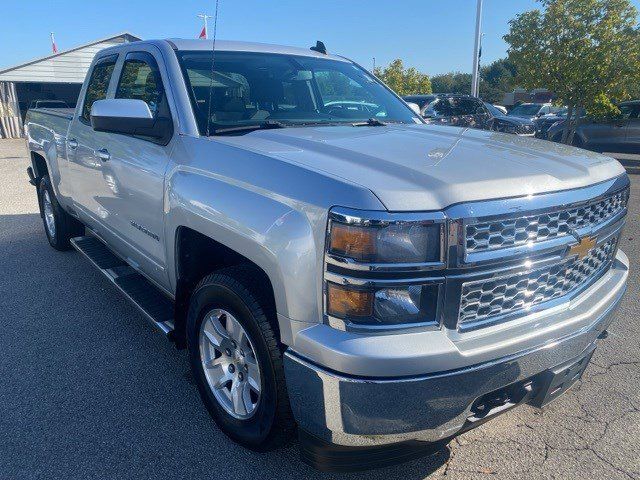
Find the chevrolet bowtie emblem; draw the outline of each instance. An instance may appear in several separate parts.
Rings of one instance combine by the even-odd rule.
[[[590,251],[596,244],[596,239],[588,236],[587,236],[579,240],[579,243],[571,246],[568,253],[568,256],[572,256],[576,255],[580,260],[587,256]]]

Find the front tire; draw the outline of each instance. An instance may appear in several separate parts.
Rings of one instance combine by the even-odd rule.
[[[68,250],[70,247],[70,239],[74,237],[82,235],[84,231],[84,226],[77,220],[64,211],[58,202],[51,184],[50,177],[46,175],[42,177],[38,186],[38,195],[40,211],[48,241],[53,248],[60,251]]]
[[[195,289],[191,299],[187,321],[187,342],[191,368],[203,402],[219,428],[229,437],[245,447],[258,451],[267,451],[286,444],[293,436],[295,425],[291,411],[285,382],[282,352],[274,326],[275,315],[253,268],[244,266],[227,268],[202,279]]]

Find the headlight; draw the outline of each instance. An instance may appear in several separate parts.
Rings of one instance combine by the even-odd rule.
[[[442,282],[436,279],[424,281],[424,270],[443,268],[444,215],[440,214],[392,214],[384,212],[365,212],[335,207],[329,214],[326,249],[325,296],[325,310],[328,317],[342,320],[346,324],[372,327],[399,326],[411,324],[435,323],[438,298]]]
[[[440,260],[441,248],[442,224],[436,223],[432,220],[416,221],[372,219],[363,219],[349,215],[341,214],[334,211],[330,213],[328,244],[328,253],[363,263],[419,263],[436,262]]]
[[[333,317],[345,320],[355,325],[388,326],[422,323],[435,323],[438,294],[440,288],[438,284],[398,286],[386,288],[368,288],[364,289],[345,286],[327,282],[327,314]]]

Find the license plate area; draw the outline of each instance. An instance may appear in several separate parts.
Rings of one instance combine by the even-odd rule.
[[[537,380],[539,387],[537,395],[528,402],[533,406],[541,408],[554,401],[568,390],[581,378],[589,363],[595,349],[595,345],[591,350],[578,359],[567,362],[540,374]]]

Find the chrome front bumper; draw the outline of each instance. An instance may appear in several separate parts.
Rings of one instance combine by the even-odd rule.
[[[285,353],[285,368],[290,399],[295,418],[302,431],[329,444],[350,447],[373,447],[411,441],[436,442],[449,438],[463,430],[473,415],[471,411],[474,402],[482,396],[540,374],[592,351],[598,338],[608,327],[625,290],[628,271],[628,260],[620,251],[611,269],[596,285],[583,292],[582,299],[562,312],[551,312],[565,328],[553,330],[554,334],[541,336],[537,345],[525,344],[512,346],[514,352],[485,361],[445,371],[393,378],[385,374],[365,377],[343,373],[319,365],[290,350]],[[539,329],[542,323],[539,319],[523,324],[519,328]]]

